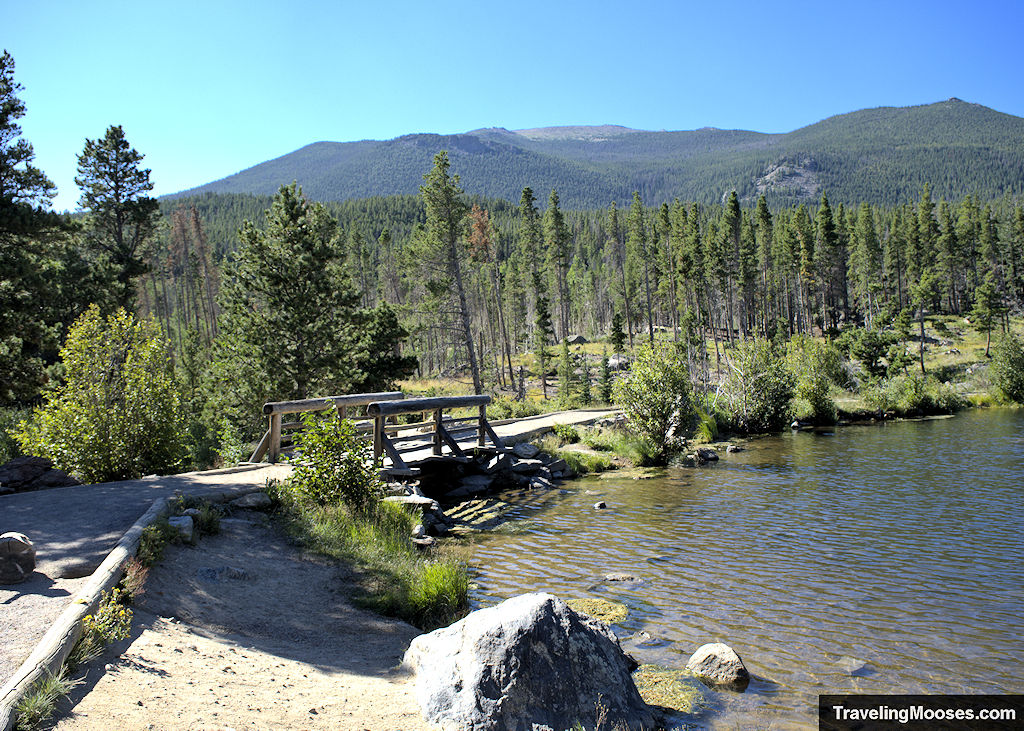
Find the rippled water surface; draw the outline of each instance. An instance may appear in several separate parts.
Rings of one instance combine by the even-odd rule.
[[[817,694],[829,692],[924,693],[1024,693],[1020,672],[1024,662],[1024,411],[974,411],[949,419],[837,428],[834,433],[796,433],[753,441],[746,449],[705,468],[668,470],[663,478],[639,481],[605,476],[566,483],[565,490],[512,496],[517,522],[510,534],[490,534],[472,549],[471,562],[478,573],[475,600],[482,606],[528,590],[547,590],[566,598],[596,595],[626,603],[631,616],[615,630],[638,661],[682,667],[696,646],[720,640],[736,649],[755,678],[746,694],[716,693],[699,725],[716,728],[803,728],[816,726]],[[605,573],[631,573],[641,581],[627,584],[603,581]],[[596,500],[606,500],[609,510],[593,510]],[[643,630],[654,637],[644,642],[633,636]]]

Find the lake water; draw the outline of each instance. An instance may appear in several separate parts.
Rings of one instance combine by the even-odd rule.
[[[527,591],[550,591],[564,598],[599,596],[627,604],[630,617],[614,628],[636,660],[681,668],[699,644],[722,640],[740,653],[754,678],[746,693],[709,692],[710,706],[697,720],[697,728],[815,728],[818,693],[1022,693],[1024,658],[1024,410],[975,410],[954,418],[845,427],[824,433],[799,432],[755,440],[743,450],[706,467],[668,470],[663,478],[643,480],[589,477],[564,484],[565,490],[511,495],[516,521],[511,531],[486,535],[471,550],[477,607]],[[626,584],[602,580],[607,573],[630,573],[642,581]],[[606,500],[609,510],[593,510],[597,500]]]

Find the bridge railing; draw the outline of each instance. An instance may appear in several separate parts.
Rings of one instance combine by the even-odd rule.
[[[397,391],[353,394],[310,399],[266,403],[263,407],[263,414],[269,419],[268,429],[258,444],[249,461],[260,462],[266,454],[272,463],[277,462],[282,450],[282,433],[301,428],[301,422],[283,423],[283,415],[315,411],[320,411],[335,408],[341,418],[348,418],[350,410],[359,408],[374,403],[386,403],[404,399],[404,393]],[[371,428],[368,421],[363,430],[368,432]]]
[[[492,398],[487,395],[469,395],[465,396],[421,398],[381,401],[369,404],[367,408],[367,415],[373,417],[373,446],[375,463],[379,464],[384,454],[391,458],[393,469],[407,469],[408,465],[402,455],[430,448],[433,455],[442,455],[445,446],[456,457],[465,457],[464,453],[458,442],[459,438],[475,432],[477,446],[484,447],[488,439],[500,450],[505,450],[503,442],[493,430],[486,417],[486,407]],[[385,424],[386,418],[413,413],[424,413],[425,419],[418,424],[398,426]],[[443,412],[468,407],[478,407],[478,415],[464,418],[446,417]],[[418,431],[415,427],[428,427]]]

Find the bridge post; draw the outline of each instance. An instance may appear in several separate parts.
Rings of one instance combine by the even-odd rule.
[[[385,417],[379,415],[374,417],[373,438],[373,452],[375,465],[380,465],[383,451],[383,445]]]
[[[442,419],[443,410],[439,408],[434,411],[434,431],[432,439],[433,443],[433,455],[442,455],[441,435]]]
[[[282,417],[282,413],[272,413],[269,417],[270,424],[269,425],[270,438],[269,451],[269,461],[276,464],[281,452],[281,437]]]
[[[485,435],[486,413],[486,405],[483,404],[479,406],[478,439],[478,447],[484,447],[486,434]]]

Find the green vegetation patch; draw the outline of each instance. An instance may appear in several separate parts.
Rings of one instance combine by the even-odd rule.
[[[651,664],[640,665],[633,678],[640,695],[647,704],[685,713],[692,713],[704,704],[706,698],[702,684],[696,677],[691,675],[684,670],[673,669]]]
[[[586,597],[567,600],[567,604],[574,610],[589,617],[611,624],[622,622],[628,617],[629,611],[627,605],[595,597]]]
[[[73,688],[81,683],[81,679],[72,680],[66,677],[66,669],[62,667],[56,675],[48,671],[18,703],[15,709],[16,722],[14,727],[18,731],[33,731],[42,727],[53,715],[56,709],[56,705],[59,700],[70,693]]]

